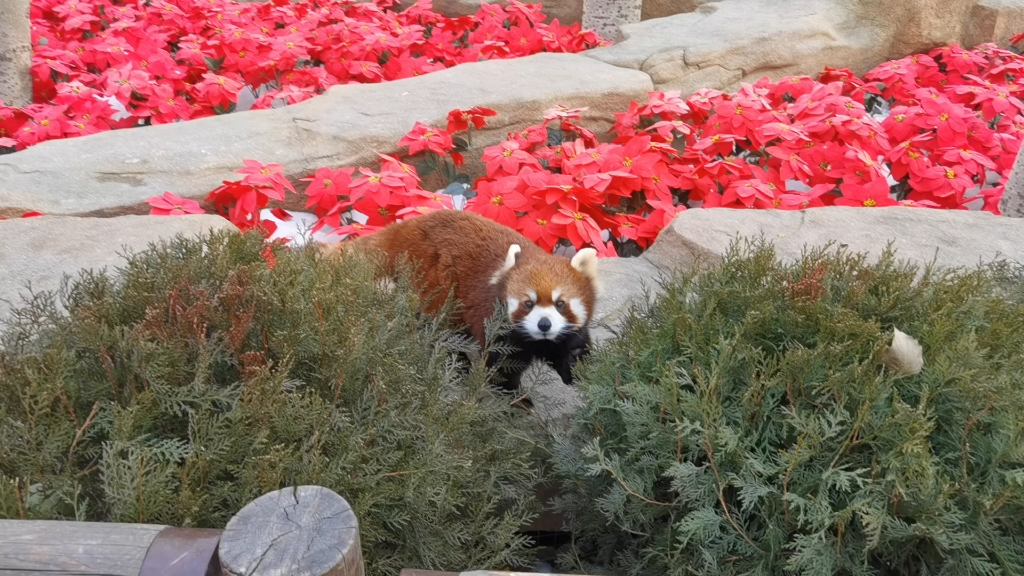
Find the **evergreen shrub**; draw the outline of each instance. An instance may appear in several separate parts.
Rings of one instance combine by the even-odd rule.
[[[448,569],[517,567],[532,561],[529,542],[517,531],[534,516],[534,488],[541,475],[534,456],[535,428],[504,400],[484,390],[490,376],[479,362],[466,360],[469,341],[447,326],[445,317],[422,317],[406,276],[391,290],[373,278],[374,263],[351,256],[340,263],[325,260],[314,250],[275,250],[269,255],[259,235],[222,232],[200,239],[179,238],[132,256],[118,273],[83,273],[56,294],[42,294],[20,309],[0,340],[0,517],[155,523],[219,528],[246,503],[264,493],[295,484],[323,484],[349,500],[358,518],[369,575],[397,574],[401,567]]]
[[[616,339],[596,351],[580,373],[584,404],[570,431],[558,439],[553,459],[565,494],[556,502],[577,538],[562,555],[563,569],[638,575],[1024,575],[1024,285],[1020,267],[1006,262],[970,270],[917,269],[887,251],[878,261],[832,249],[809,250],[798,263],[782,264],[762,241],[734,245],[723,264],[700,274],[674,277],[656,300],[633,309]],[[896,375],[882,363],[896,328],[916,338],[923,347],[924,369],[916,375]]]

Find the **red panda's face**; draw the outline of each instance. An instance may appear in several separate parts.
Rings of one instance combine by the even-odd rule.
[[[556,340],[569,331],[588,324],[594,307],[595,292],[593,279],[582,272],[568,259],[552,256],[533,262],[522,262],[512,267],[508,272],[506,280],[506,296],[510,318],[519,331],[536,340]]]

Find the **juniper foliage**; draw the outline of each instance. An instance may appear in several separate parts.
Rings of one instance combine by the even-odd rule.
[[[637,575],[1024,575],[1024,277],[1019,266],[1002,263],[972,270],[919,269],[900,262],[891,250],[876,261],[830,248],[806,252],[802,261],[784,266],[764,242],[735,243],[722,266],[697,275],[679,276],[664,284],[664,294],[631,312],[618,338],[596,351],[581,373],[584,404],[570,433],[558,438],[553,459],[565,493],[556,503],[577,539],[560,559],[583,572]],[[896,376],[881,364],[895,327],[917,338],[924,348],[925,369],[915,376]]]
[[[390,292],[374,279],[374,263],[351,256],[340,263],[327,262],[314,250],[275,250],[276,264],[271,270],[260,254],[264,246],[259,236],[217,233],[202,239],[177,239],[135,255],[115,274],[84,273],[55,294],[40,294],[17,314],[0,341],[0,517],[157,523],[219,528],[246,503],[264,493],[291,485],[316,484],[329,487],[350,501],[359,520],[368,574],[395,574],[403,567],[454,569],[528,566],[532,553],[518,529],[535,515],[533,490],[541,475],[534,457],[535,427],[486,388],[492,373],[475,360],[471,342],[448,327],[446,317],[423,316],[406,274]]]

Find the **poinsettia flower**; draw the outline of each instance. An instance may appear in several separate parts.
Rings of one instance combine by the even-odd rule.
[[[737,201],[748,207],[753,206],[756,201],[760,201],[770,203],[775,199],[775,195],[773,191],[767,183],[756,179],[737,180],[731,183],[729,187],[723,192],[723,202],[728,203]]]
[[[518,181],[517,176],[508,176],[493,180],[482,180],[478,182],[477,188],[478,194],[467,202],[465,210],[473,212],[512,228],[516,226],[517,212],[508,203],[518,206],[528,204],[517,189]]]
[[[257,160],[243,159],[244,168],[237,170],[236,173],[243,175],[242,184],[263,188],[271,188],[275,193],[272,197],[280,201],[284,201],[285,190],[295,192],[294,188],[283,173],[284,169],[282,165],[273,163],[265,165]]]
[[[457,109],[450,111],[447,117],[448,124],[447,127],[448,132],[452,133],[467,130],[471,124],[477,129],[483,129],[486,125],[486,117],[496,116],[497,112],[487,108],[479,107],[475,107],[468,110],[463,110]]]
[[[520,148],[518,142],[506,140],[497,145],[485,148],[482,159],[486,164],[487,174],[492,177],[503,175],[516,175],[522,166],[528,166],[537,168],[541,167],[535,158]]]
[[[565,226],[553,223],[552,219],[557,212],[557,208],[549,205],[527,214],[517,220],[516,227],[523,235],[535,242],[543,249],[550,252],[554,249],[558,242],[565,234]]]
[[[900,203],[891,197],[888,183],[883,179],[877,179],[863,184],[844,183],[840,187],[843,196],[835,200],[835,204],[841,206],[876,207],[896,206]]]
[[[177,216],[191,214],[204,214],[205,212],[196,200],[184,199],[170,192],[165,192],[161,195],[147,199],[147,203],[151,205],[150,215],[166,215]]]
[[[381,207],[386,207],[393,202],[392,195],[399,195],[408,189],[408,185],[401,174],[394,171],[383,170],[378,173],[365,168],[359,168],[358,170],[362,176],[352,182],[350,188],[352,199],[366,197]]]
[[[648,93],[648,103],[639,110],[640,116],[649,116],[660,115],[663,120],[675,119],[681,116],[688,114],[690,110],[686,103],[680,97],[681,92],[677,90],[665,92],[656,91]]]
[[[809,191],[792,191],[788,190],[779,196],[780,204],[777,208],[787,210],[798,210],[816,207],[822,207],[826,205],[822,197],[834,191],[836,187],[831,184],[821,184],[812,187]]]
[[[572,120],[577,120],[581,119],[581,114],[589,109],[588,107],[578,108],[569,108],[562,105],[558,105],[553,108],[547,110],[543,113],[543,117],[546,123],[556,119],[559,119],[563,121]]]
[[[322,167],[317,169],[313,176],[300,180],[310,182],[305,192],[308,197],[305,208],[316,207],[315,211],[329,211],[339,200],[340,196],[347,196],[354,172],[353,168],[332,169],[327,167]]]
[[[715,134],[708,137],[698,139],[692,146],[693,150],[719,154],[724,155],[731,155],[733,151],[735,143],[741,140],[741,136],[730,134]]]
[[[427,150],[429,150],[442,157],[455,146],[450,135],[447,131],[430,127],[420,122],[416,122],[413,129],[402,138],[398,143],[399,146],[408,146],[410,155]]]
[[[601,236],[601,229],[592,216],[578,209],[572,210],[564,208],[559,208],[556,214],[552,215],[552,222],[565,227],[567,239],[578,249],[587,244],[598,246],[604,245],[604,241]]]

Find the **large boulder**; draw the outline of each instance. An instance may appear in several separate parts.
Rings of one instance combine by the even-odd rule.
[[[249,111],[172,124],[108,132],[84,137],[46,142],[0,159],[0,215],[33,209],[48,214],[104,216],[146,211],[145,199],[168,190],[188,198],[202,198],[241,168],[243,158],[282,164],[293,181],[323,166],[369,166],[378,159],[375,152],[398,153],[396,143],[418,121],[444,127],[450,109],[483,106],[495,109],[499,114],[488,129],[473,134],[473,150],[466,154],[467,160],[479,159],[481,148],[505,139],[507,133],[541,121],[543,111],[559,103],[571,107],[589,106],[584,118],[588,125],[604,131],[614,122],[614,113],[626,109],[631,100],[642,100],[652,88],[649,76],[636,70],[618,68],[580,55],[544,53],[522,58],[466,64],[427,75],[385,83],[335,86],[323,95],[299,104],[271,110]]]
[[[124,264],[124,250],[142,251],[152,243],[182,234],[188,235],[203,234],[210,230],[234,227],[226,219],[211,215],[193,215],[177,217],[145,216],[125,216],[113,218],[82,218],[46,216],[34,218],[0,221],[0,301],[0,322],[7,318],[12,308],[21,306],[26,298],[32,293],[58,289],[65,274],[75,276],[83,269],[111,269]]]
[[[1004,46],[1013,35],[1024,31],[1024,7],[1020,0],[980,0],[972,9],[970,20],[965,33],[964,44],[970,47],[990,40]]]
[[[599,263],[603,281],[608,287],[599,299],[595,315],[602,328],[595,333],[599,339],[606,338],[622,318],[631,303],[641,300],[647,288],[652,296],[658,292],[659,280],[678,270],[686,271],[718,264],[737,238],[764,238],[773,244],[779,257],[786,261],[797,261],[805,249],[830,244],[876,258],[891,244],[897,259],[923,266],[933,263],[947,267],[968,267],[1003,259],[1024,263],[1024,220],[995,216],[987,212],[937,210],[905,207],[875,208],[828,207],[797,211],[714,209],[693,209],[681,213],[661,233],[651,248],[638,258],[604,260]]]
[[[787,262],[799,259],[805,248],[831,244],[876,258],[891,244],[898,258],[922,265],[932,262],[943,267],[970,267],[1002,259],[1024,262],[1024,221],[996,216],[986,212],[939,210],[898,206],[885,208],[828,207],[796,211],[768,210],[698,209],[682,212],[660,235],[643,257],[659,270],[686,269],[719,261],[737,237],[755,238],[762,237],[772,242],[779,257]]]
[[[742,82],[753,82],[765,76],[776,79],[789,75],[818,75],[826,66],[850,68],[860,74],[885,61],[951,43],[974,44],[991,41],[1005,42],[1024,16],[1024,4],[1018,0],[786,0],[723,0],[705,3],[690,0],[693,11],[622,26],[623,41],[615,45],[588,51],[586,55],[617,66],[633,68],[648,72],[658,90],[682,90],[686,95],[701,87],[733,90]]]

